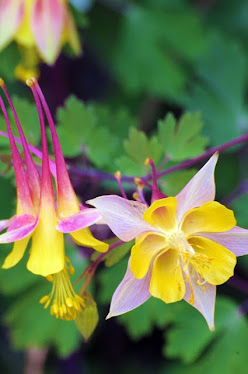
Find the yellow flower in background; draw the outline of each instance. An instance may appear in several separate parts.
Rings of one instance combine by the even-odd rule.
[[[11,41],[16,41],[20,49],[22,57],[21,63],[17,67],[15,72],[18,78],[25,81],[29,76],[38,76],[38,65],[41,60],[50,65],[54,64],[64,44],[68,42],[73,51],[77,56],[81,51],[80,43],[75,25],[69,9],[68,0],[0,0],[0,51],[4,49]]]

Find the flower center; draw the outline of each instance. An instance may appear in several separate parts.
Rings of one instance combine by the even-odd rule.
[[[68,268],[67,264],[63,270],[53,275],[49,276],[48,280],[52,280],[53,284],[52,290],[50,294],[45,296],[40,299],[40,303],[45,304],[44,307],[46,310],[52,301],[52,304],[50,310],[51,315],[55,315],[56,318],[60,318],[66,320],[75,320],[80,310],[85,307],[85,302],[80,296],[76,294],[71,283],[68,271],[72,274],[74,270],[71,264]]]
[[[185,280],[189,283],[190,289],[190,297],[189,302],[194,305],[194,297],[192,281],[197,286],[201,287],[203,294],[206,288],[205,284],[206,282],[203,275],[203,269],[208,268],[214,271],[211,265],[213,259],[209,257],[203,253],[196,252],[188,242],[183,232],[181,231],[174,231],[166,235],[166,239],[170,248],[174,250],[178,251],[179,257],[178,265],[176,266],[181,266],[183,271]]]
[[[188,242],[183,232],[181,231],[172,231],[174,232],[167,233],[166,236],[167,243],[168,243],[170,248],[178,251],[181,257],[192,257],[195,255],[195,251],[194,250]]]

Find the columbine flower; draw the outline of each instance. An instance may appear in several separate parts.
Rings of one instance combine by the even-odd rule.
[[[108,317],[119,315],[134,309],[143,303],[151,296],[157,297],[167,303],[175,302],[184,299],[203,314],[211,330],[214,330],[214,311],[216,292],[216,286],[224,283],[232,276],[236,262],[236,256],[248,254],[248,230],[235,226],[236,222],[232,211],[217,202],[213,201],[215,196],[214,171],[218,156],[215,154],[184,188],[176,197],[171,197],[155,199],[148,209],[146,205],[136,202],[127,200],[117,196],[102,196],[88,202],[94,206],[100,211],[104,221],[121,240],[128,241],[136,237],[136,243],[132,249],[127,271],[122,281],[116,290],[113,296]]]
[[[63,45],[68,41],[75,54],[79,54],[81,50],[77,32],[71,15],[69,9],[68,0],[0,0],[0,50],[2,49],[13,40],[17,42],[23,55],[23,61],[17,68],[16,73],[19,79],[25,80],[29,77],[38,74],[37,67],[40,58],[49,64],[53,64],[57,58]]]
[[[26,140],[14,108],[3,81],[0,80],[1,85],[7,97],[13,112],[22,141],[27,169],[25,169],[14,139],[5,107],[0,97],[0,103],[6,123],[11,147],[17,187],[17,208],[16,215],[9,220],[0,221],[0,229],[8,228],[6,232],[0,236],[0,243],[6,243],[15,242],[13,250],[4,261],[3,268],[7,269],[18,263],[22,258],[30,237],[32,237],[32,241],[27,268],[35,274],[46,276],[64,271],[65,265],[64,243],[63,232],[69,232],[74,241],[81,245],[88,246],[102,252],[108,250],[108,245],[94,238],[88,227],[101,218],[96,209],[90,209],[80,205],[71,184],[50,112],[37,82],[33,79],[28,82],[31,87],[35,97],[40,121],[42,144],[42,173],[41,178],[32,160]],[[51,178],[44,120],[40,102],[43,103],[51,131],[55,154],[55,166],[57,193],[57,210],[55,206],[54,192]]]
[[[96,209],[89,209],[80,204],[76,196],[70,181],[56,131],[49,109],[42,93],[35,79],[28,80],[28,84],[32,89],[37,106],[40,121],[42,145],[42,171],[40,176],[29,152],[30,146],[28,145],[10,97],[2,79],[0,77],[0,84],[10,104],[21,139],[24,154],[26,169],[16,146],[6,109],[0,96],[0,104],[6,123],[11,149],[17,189],[17,205],[16,214],[11,219],[0,221],[0,230],[7,228],[6,232],[0,235],[0,243],[9,243],[14,242],[13,250],[6,258],[2,267],[6,269],[15,266],[22,258],[30,238],[32,239],[27,268],[32,272],[46,277],[54,283],[51,293],[40,300],[47,307],[51,303],[51,313],[58,318],[69,319],[75,319],[78,313],[84,304],[83,299],[74,292],[70,279],[73,272],[72,265],[68,266],[69,260],[65,255],[63,233],[68,232],[76,243],[84,246],[91,247],[101,252],[106,252],[109,246],[93,237],[88,227],[102,218]],[[52,135],[55,157],[55,164],[49,160],[46,137],[44,120],[41,103],[48,118],[48,122]],[[57,200],[55,205],[54,191],[51,176],[51,171],[55,178]],[[39,157],[39,152],[35,152]]]

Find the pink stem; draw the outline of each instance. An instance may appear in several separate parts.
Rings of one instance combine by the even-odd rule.
[[[54,150],[57,174],[58,194],[58,206],[60,203],[60,198],[65,196],[65,198],[69,195],[74,196],[75,194],[71,184],[70,180],[63,155],[58,136],[57,135],[55,126],[48,106],[44,96],[36,80],[33,80],[34,83],[32,91],[37,93],[43,106],[48,122],[52,137],[53,146]]]
[[[41,133],[42,147],[42,169],[41,192],[41,207],[44,201],[45,202],[50,204],[54,207],[54,196],[53,189],[50,172],[49,163],[48,149],[47,144],[45,128],[44,118],[39,98],[36,91],[34,87],[34,83],[32,79],[28,79],[27,83],[31,89],[35,100],[39,117]]]
[[[1,86],[3,90],[11,108],[21,139],[24,152],[25,161],[27,166],[28,174],[29,181],[32,193],[34,193],[37,200],[39,199],[40,189],[40,179],[39,174],[34,163],[30,154],[27,142],[23,131],[18,117],[16,112],[14,106],[4,82],[2,82]]]
[[[33,214],[33,207],[30,193],[27,181],[26,171],[25,171],[23,163],[16,145],[14,139],[14,138],[9,121],[6,108],[0,95],[0,106],[4,116],[9,137],[10,144],[13,161],[15,175],[17,191],[17,196],[18,200],[17,205],[22,211],[18,213],[25,213]]]

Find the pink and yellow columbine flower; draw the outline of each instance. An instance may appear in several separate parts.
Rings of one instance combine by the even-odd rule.
[[[51,65],[55,62],[60,52],[63,45],[68,42],[76,55],[81,52],[81,48],[74,22],[70,13],[68,2],[67,0],[0,0],[0,50],[4,48],[14,39],[21,48],[23,55],[23,61],[17,68],[16,73],[19,79],[25,80],[30,76],[38,74],[37,65],[40,59]]]
[[[40,176],[30,155],[29,148],[13,105],[3,81],[0,82],[12,109],[22,142],[25,158],[26,170],[16,146],[5,107],[0,97],[0,103],[7,127],[11,148],[17,188],[17,206],[16,215],[8,220],[0,221],[0,229],[8,228],[6,232],[0,235],[0,243],[9,243],[14,242],[13,250],[6,258],[2,267],[6,269],[16,265],[22,258],[30,238],[32,240],[27,267],[32,273],[48,277],[52,280],[54,284],[52,293],[46,297],[46,308],[52,301],[51,313],[58,317],[67,319],[75,317],[83,302],[78,299],[78,295],[73,294],[68,274],[73,272],[71,266],[67,267],[69,260],[65,257],[64,244],[64,233],[69,233],[74,241],[80,245],[91,247],[101,252],[107,251],[108,245],[94,238],[88,227],[101,218],[96,209],[89,209],[80,204],[76,196],[70,181],[51,114],[36,80],[27,81],[33,92],[37,106],[40,121],[42,145],[42,172]],[[52,135],[55,157],[55,168],[54,166],[57,200],[55,204],[54,190],[51,177],[50,167],[51,163],[48,154],[44,120],[41,103],[48,118],[48,122]]]
[[[215,154],[184,188],[176,197],[171,197],[155,199],[150,207],[135,201],[130,201],[117,196],[104,196],[96,198],[88,202],[99,210],[104,220],[115,234],[123,241],[128,241],[136,238],[136,242],[132,249],[127,271],[122,281],[116,290],[113,296],[108,317],[119,315],[134,309],[143,303],[151,296],[157,297],[167,303],[176,302],[183,299],[199,310],[205,318],[211,330],[214,331],[214,312],[216,293],[216,286],[225,283],[233,274],[237,256],[248,254],[248,230],[235,226],[236,222],[233,212],[214,200],[215,194],[214,171],[218,156]]]

